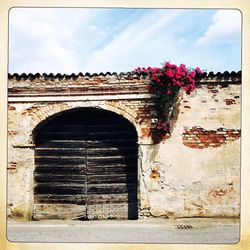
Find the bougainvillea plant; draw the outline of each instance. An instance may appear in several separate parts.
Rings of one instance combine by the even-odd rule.
[[[156,129],[165,133],[169,132],[170,128],[169,113],[167,108],[179,93],[180,88],[183,88],[186,93],[189,94],[195,89],[195,80],[201,76],[202,72],[198,66],[196,69],[187,69],[184,64],[180,64],[180,66],[167,62],[160,68],[154,68],[150,67],[146,68],[142,68],[138,67],[133,72],[134,74],[145,75],[149,76],[149,83],[148,90],[153,94],[158,114],[158,122],[156,125]]]

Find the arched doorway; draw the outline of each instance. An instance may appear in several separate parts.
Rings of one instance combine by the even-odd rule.
[[[34,193],[34,210],[33,217],[38,220],[43,219],[81,219],[85,220],[104,219],[137,219],[138,214],[137,195],[137,134],[133,125],[120,115],[112,112],[94,108],[82,108],[63,112],[51,118],[37,130],[35,141],[36,146],[35,150]]]

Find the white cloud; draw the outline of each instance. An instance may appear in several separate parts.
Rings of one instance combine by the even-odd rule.
[[[80,42],[76,40],[76,35],[80,28],[85,25],[94,18],[94,12],[91,13],[84,9],[76,11],[72,9],[34,8],[13,8],[10,12],[10,44],[9,58],[10,72],[15,72],[19,73],[26,72],[63,72],[68,73],[79,69],[76,58],[78,57],[74,47]]]
[[[146,58],[150,57],[153,59],[157,54],[157,57],[161,56],[165,52],[159,50],[167,50],[163,47],[156,46],[158,37],[161,37],[162,33],[167,32],[166,27],[169,23],[182,13],[182,10],[177,10],[166,13],[166,11],[156,11],[140,18],[137,22],[130,25],[120,33],[113,36],[113,40],[103,48],[92,53],[89,58],[84,70],[91,72],[96,72],[103,71],[103,64],[107,70],[114,69],[111,71],[130,70],[134,69],[126,69],[128,64],[132,65],[131,61],[138,61],[139,56],[142,62]],[[161,61],[158,61],[159,64]]]
[[[241,26],[241,15],[239,11],[235,10],[219,10],[214,14],[213,19],[213,23],[208,29],[203,36],[198,39],[196,43],[196,45],[217,44],[230,44],[236,42],[238,42],[240,36]]]

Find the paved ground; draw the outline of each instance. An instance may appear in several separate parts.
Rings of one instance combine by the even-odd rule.
[[[59,221],[21,222],[9,222],[7,228],[7,234],[8,240],[16,242],[88,242],[133,243],[214,243],[223,243],[230,244],[239,242],[240,228],[238,219],[208,219],[194,218],[192,219],[142,219],[134,221]]]

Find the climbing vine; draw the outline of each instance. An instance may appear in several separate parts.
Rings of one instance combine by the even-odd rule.
[[[155,95],[153,96],[156,106],[158,118],[158,121],[156,125],[157,130],[164,134],[168,133],[170,130],[170,118],[169,120],[170,113],[170,109],[173,104],[175,99],[178,95],[181,87],[189,95],[195,88],[195,80],[201,76],[202,72],[198,66],[196,69],[187,69],[183,63],[178,66],[167,61],[161,68],[155,68],[150,67],[146,68],[141,68],[139,67],[132,71],[134,74],[145,75],[149,77],[149,83],[148,90]]]

